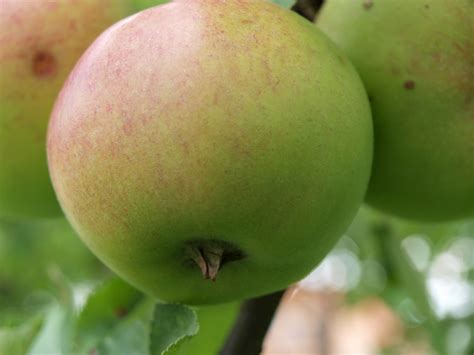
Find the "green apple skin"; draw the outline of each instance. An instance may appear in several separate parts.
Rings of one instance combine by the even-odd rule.
[[[4,218],[27,218],[60,216],[61,210],[54,194],[48,174],[46,154],[46,136],[48,120],[56,97],[69,73],[80,56],[100,33],[112,24],[130,13],[128,5],[120,0],[58,0],[54,1],[36,0],[0,0],[0,216]]]
[[[379,209],[405,218],[430,222],[455,220],[474,216],[474,2],[470,0],[383,0],[361,1],[327,0],[316,22],[347,54],[361,75],[371,100],[374,123],[374,134],[375,140],[373,169],[367,197],[368,203]]]
[[[332,247],[351,221],[364,197],[371,169],[373,137],[370,107],[364,87],[351,63],[316,27],[297,15],[265,1],[204,1],[178,1],[146,10],[114,25],[100,36],[81,58],[65,84],[56,102],[48,133],[48,160],[54,187],[65,214],[89,248],[114,271],[140,289],[162,300],[191,304],[219,303],[263,294],[283,288],[306,275]],[[185,251],[195,241],[206,244],[211,240],[234,246],[244,258],[223,264],[215,282],[205,280]]]
[[[135,12],[141,11],[148,8],[164,4],[169,2],[172,0],[130,0],[132,5]]]

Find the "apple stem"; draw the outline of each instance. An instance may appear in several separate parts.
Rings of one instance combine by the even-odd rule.
[[[220,267],[224,251],[223,248],[217,245],[207,245],[200,248],[195,247],[191,248],[191,257],[192,259],[200,269],[204,279],[210,279],[211,281],[215,281]]]
[[[291,9],[291,10],[295,12],[312,22],[314,21],[317,14],[324,3],[325,0],[297,0],[296,2]]]

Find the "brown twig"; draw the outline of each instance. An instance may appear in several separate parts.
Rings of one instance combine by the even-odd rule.
[[[280,291],[275,293],[261,297],[252,299],[245,301],[241,307],[239,315],[227,340],[220,352],[220,355],[257,355],[261,353],[263,341],[274,315],[284,291]]]

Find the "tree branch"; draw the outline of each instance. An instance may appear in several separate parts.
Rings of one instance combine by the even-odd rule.
[[[257,355],[261,353],[263,341],[274,315],[284,291],[280,291],[275,293],[261,297],[252,299],[245,301],[241,307],[239,315],[227,340],[220,352],[220,355]]]

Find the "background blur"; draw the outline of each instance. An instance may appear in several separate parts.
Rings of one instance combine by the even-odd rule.
[[[474,332],[474,221],[435,225],[420,225],[391,218],[363,207],[350,228],[334,249],[310,275],[287,291],[265,342],[265,354],[427,354],[431,353],[470,354],[474,352],[473,338]],[[110,272],[90,253],[63,219],[25,223],[0,221],[0,354],[12,337],[25,339],[25,351],[28,339],[37,337],[42,317],[51,317],[51,305],[66,300],[70,292],[77,307],[81,306],[93,288],[102,281],[110,277]],[[52,329],[48,341],[56,336]],[[213,329],[220,328],[213,320]]]

